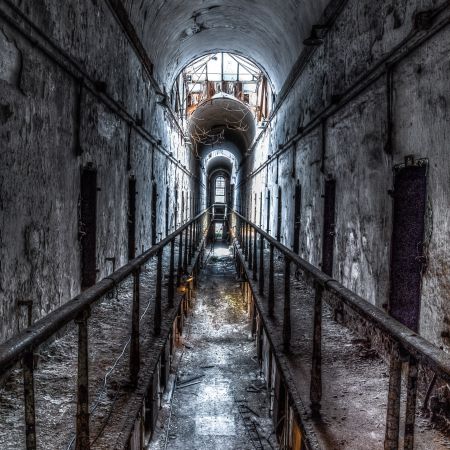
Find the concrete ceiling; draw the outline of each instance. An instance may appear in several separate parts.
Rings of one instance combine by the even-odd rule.
[[[311,26],[318,21],[329,0],[124,0],[125,7],[155,66],[155,76],[169,91],[175,78],[185,66],[196,58],[211,52],[222,51],[233,52],[243,55],[258,64],[268,75],[277,93],[279,91],[301,51],[303,40],[310,34]]]

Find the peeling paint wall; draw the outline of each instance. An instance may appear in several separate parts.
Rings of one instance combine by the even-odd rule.
[[[398,46],[406,43],[413,34],[416,13],[443,5],[444,1],[390,1],[350,0],[326,36],[323,44],[314,52],[279,109],[258,140],[254,150],[240,170],[253,175],[239,188],[247,202],[242,204],[243,212],[254,193],[263,194],[262,226],[266,229],[267,191],[271,191],[272,202],[270,231],[275,236],[277,179],[283,193],[282,224],[282,242],[290,248],[293,243],[294,200],[295,184],[298,179],[302,189],[300,255],[319,267],[322,257],[323,198],[325,179],[329,176],[336,179],[336,214],[333,276],[346,286],[379,307],[386,306],[389,298],[390,255],[393,201],[388,192],[393,186],[393,167],[404,162],[406,155],[428,159],[428,206],[425,243],[428,268],[423,278],[420,333],[439,346],[450,350],[450,320],[449,285],[450,249],[448,241],[450,192],[450,162],[448,157],[449,115],[450,30],[448,25],[404,56],[392,66],[392,141],[389,134],[388,97],[388,75],[384,72],[363,89],[359,90],[372,70]],[[327,108],[339,105],[344,94],[353,94],[353,99],[329,114],[306,132],[300,132]],[[281,152],[278,147],[296,136],[295,143]]]
[[[85,0],[63,3],[50,0],[38,2],[29,0],[15,2],[37,28],[47,35],[53,44],[49,44],[35,31],[33,36],[44,46],[55,45],[63,68],[26,38],[29,26],[24,34],[10,25],[6,20],[0,19],[0,341],[4,341],[26,325],[26,310],[16,306],[19,300],[33,300],[33,320],[37,320],[80,292],[79,198],[80,194],[80,169],[90,162],[98,170],[97,223],[97,280],[112,272],[113,266],[106,258],[115,258],[116,268],[126,263],[128,255],[128,178],[135,175],[137,185],[136,254],[151,246],[151,200],[152,180],[156,181],[159,212],[166,208],[166,188],[170,191],[169,207],[173,225],[175,191],[195,192],[195,181],[190,174],[197,170],[177,128],[166,111],[155,102],[155,91],[134,51],[104,2]],[[77,65],[92,79],[99,82],[97,93],[85,88],[81,88],[76,78],[63,67]],[[157,239],[165,236],[165,214],[157,213]],[[141,120],[142,126],[131,130],[123,114]],[[115,102],[124,114],[116,113],[104,102],[105,97]],[[192,212],[187,204],[184,218],[188,218]],[[179,163],[168,158],[169,151]],[[83,152],[77,156],[78,145]]]

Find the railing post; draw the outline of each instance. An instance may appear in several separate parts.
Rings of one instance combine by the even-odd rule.
[[[409,356],[407,390],[407,396],[405,420],[404,446],[404,450],[414,450],[414,434],[416,410],[417,386],[418,368],[416,359],[411,355]]]
[[[264,246],[264,242],[262,234],[260,237],[260,241],[259,246],[260,244],[259,251],[259,293],[262,297],[264,294]]]
[[[248,261],[248,225],[246,221],[244,224],[244,251],[245,261]]]
[[[169,308],[173,308],[174,304],[174,285],[175,279],[174,281],[175,260],[174,262],[175,254],[175,239],[173,239],[170,244],[170,266],[169,270],[168,291],[168,304]]]
[[[137,385],[140,368],[140,331],[139,327],[140,317],[140,269],[137,269],[133,274],[133,292],[131,337],[130,346],[130,357],[129,364],[131,384],[135,387]]]
[[[185,229],[184,246],[184,251],[183,268],[185,274],[187,272],[188,264],[188,244],[189,239],[188,232],[188,228]]]
[[[248,233],[249,231],[248,240],[248,264],[249,270],[252,270],[253,268],[253,242],[251,230],[252,230],[251,226],[248,226]]]
[[[181,280],[181,276],[183,268],[183,232],[180,232],[179,237],[178,261],[177,278],[177,286],[180,286]]]
[[[162,261],[163,249],[161,248],[157,254],[157,263],[156,286],[155,302],[154,323],[154,333],[157,337],[161,332],[162,308]]]
[[[189,253],[188,262],[190,266],[192,262],[193,252],[193,224],[190,224],[189,227]]]
[[[34,363],[33,350],[29,350],[25,354],[22,361],[23,371],[24,401],[25,421],[26,443],[26,450],[36,450],[35,415],[35,406],[34,383]]]
[[[283,324],[283,342],[284,350],[288,351],[290,347],[291,335],[291,318],[290,295],[290,283],[291,285],[290,274],[291,262],[289,258],[285,255],[285,262],[284,285],[284,297]]]
[[[89,405],[89,362],[88,335],[88,322],[87,320],[90,315],[90,311],[87,307],[79,316],[76,320],[78,327],[78,361],[77,384],[77,413],[76,436],[76,450],[90,450]]]
[[[315,291],[314,310],[313,339],[312,364],[311,371],[310,397],[312,416],[316,418],[320,417],[321,402],[322,396],[322,314],[322,306],[323,286],[317,281],[315,281],[314,286]]]
[[[274,246],[271,242],[270,244],[269,265],[269,281],[268,304],[268,311],[269,317],[273,317],[274,313]]]
[[[258,266],[257,261],[257,233],[255,228],[254,233],[254,235],[253,240],[254,238],[253,249],[253,280],[256,281],[257,281]]]
[[[390,361],[389,387],[387,409],[386,429],[384,445],[384,450],[397,450],[399,446],[399,434],[400,412],[401,381],[402,363],[397,345],[395,345],[391,352]]]

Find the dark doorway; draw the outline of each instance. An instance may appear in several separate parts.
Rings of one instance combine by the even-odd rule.
[[[157,191],[157,187],[156,183],[153,183],[152,186],[151,208],[151,239],[152,245],[155,245],[157,241],[157,198],[158,196]]]
[[[95,284],[96,280],[96,227],[97,205],[97,170],[89,167],[82,169],[81,176],[80,223],[81,249],[81,288],[85,289]]]
[[[295,189],[294,204],[295,202],[294,209],[294,230],[293,247],[293,251],[297,254],[299,254],[300,246],[300,238],[301,216],[301,186],[298,180]]]
[[[322,259],[322,270],[326,275],[332,276],[333,268],[334,241],[335,233],[335,204],[336,180],[330,179],[325,181],[324,210],[323,238]]]
[[[276,237],[277,241],[281,242],[281,236],[282,216],[282,190],[280,186],[278,189],[277,215],[277,224]]]
[[[136,226],[136,180],[134,176],[129,179],[128,202],[128,259],[131,260],[135,258],[136,244],[135,234]]]
[[[166,190],[165,209],[165,235],[168,236],[169,234],[169,211],[170,195],[170,191],[168,187]]]
[[[391,281],[389,311],[393,317],[413,330],[418,332],[420,309],[421,281],[424,260],[423,255],[423,246],[425,223],[426,197],[426,166],[406,166],[396,171],[394,183],[394,197],[393,228],[391,258]]]

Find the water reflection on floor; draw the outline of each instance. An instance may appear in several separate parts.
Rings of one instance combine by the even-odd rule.
[[[251,338],[246,304],[237,281],[231,251],[225,244],[217,243],[213,249],[208,249],[205,269],[202,274],[193,313],[186,328],[185,346],[175,359],[177,383],[172,396],[170,389],[165,395],[157,432],[149,449],[167,449],[171,450],[230,449],[277,448],[275,441],[265,388],[256,359],[255,346]]]

